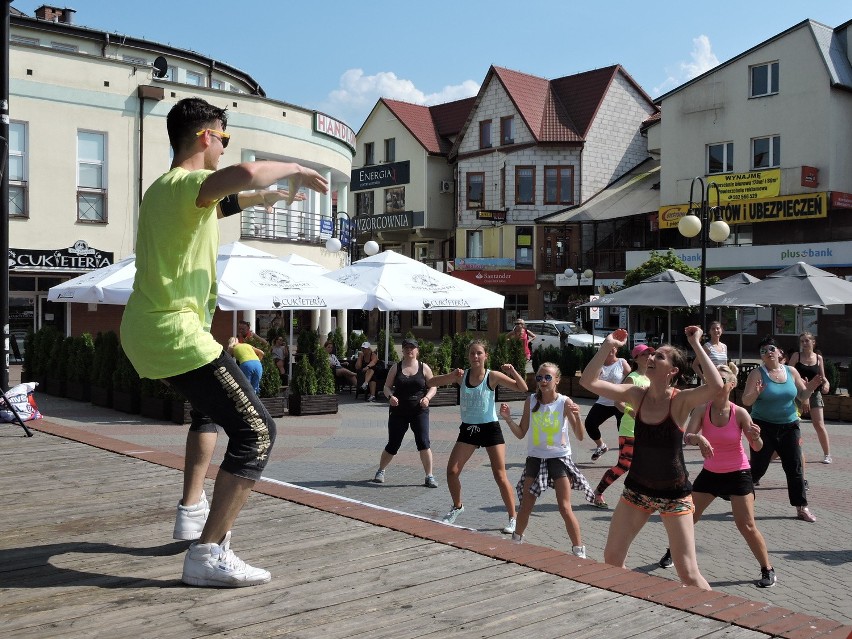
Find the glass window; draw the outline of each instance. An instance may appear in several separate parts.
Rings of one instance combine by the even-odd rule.
[[[385,213],[400,213],[405,211],[405,187],[392,187],[384,190],[385,200]]]
[[[471,230],[467,232],[467,246],[466,257],[473,258],[479,258],[483,257],[484,240],[483,235],[483,231],[479,230]]]
[[[425,310],[411,312],[411,323],[412,327],[425,328],[432,328],[432,312]]]
[[[513,329],[514,321],[519,318],[529,319],[529,312],[528,295],[524,293],[504,293],[504,316],[505,318],[503,330],[508,331]]]
[[[529,166],[520,166],[516,167],[515,204],[535,204],[535,167]]]
[[[69,52],[78,52],[80,48],[76,45],[67,43],[52,41],[51,43],[51,47],[58,50]]]
[[[374,142],[369,142],[364,144],[365,163],[363,165],[368,166],[375,164],[374,146]]]
[[[492,146],[491,137],[491,120],[487,120],[479,122],[479,127],[480,141],[479,148],[489,148]]]
[[[484,173],[467,173],[467,209],[484,208]]]
[[[77,140],[78,184],[78,212],[77,217],[78,221],[106,222],[106,180],[105,161],[106,137],[103,133],[79,131]]]
[[[356,192],[356,216],[372,216],[374,213],[374,191]]]
[[[221,80],[212,79],[214,80],[211,80],[211,88],[221,90],[225,89],[224,84]]]
[[[759,97],[767,95],[777,94],[779,90],[779,62],[775,62],[752,66],[750,69],[750,82],[751,86],[750,97]]]
[[[501,144],[505,145],[514,143],[514,116],[508,116],[501,118],[501,135],[500,133]]]
[[[545,204],[573,204],[573,167],[545,167]]]
[[[733,142],[708,145],[707,150],[707,174],[713,174],[733,172]]]
[[[392,138],[384,140],[384,144],[385,162],[390,163],[395,162],[395,138]]]
[[[488,320],[488,310],[484,309],[482,310],[471,310],[467,312],[467,323],[466,321],[467,330],[476,331],[487,331],[489,323]]]
[[[9,122],[9,146],[8,169],[9,191],[9,217],[28,217],[27,162],[27,124],[20,122]]]
[[[756,169],[774,167],[780,166],[780,136],[771,136],[773,137],[758,138],[752,139],[752,168]]]
[[[516,246],[515,253],[516,269],[533,268],[533,227],[519,226],[516,229]]]
[[[177,76],[177,67],[169,65],[166,70],[165,75],[160,79],[170,81],[175,81]]]
[[[191,85],[198,86],[205,86],[206,84],[203,76],[199,73],[191,71],[186,71],[186,83]]]
[[[147,61],[143,58],[137,56],[127,55],[123,55],[122,60],[129,63],[141,66],[146,66],[148,65]]]

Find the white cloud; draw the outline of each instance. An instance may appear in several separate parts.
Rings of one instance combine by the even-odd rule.
[[[417,104],[432,105],[473,96],[479,91],[479,84],[471,80],[464,80],[461,84],[444,86],[440,91],[427,94],[417,88],[411,80],[400,78],[394,73],[389,71],[378,72],[374,75],[365,75],[363,69],[353,68],[345,71],[340,78],[339,87],[330,93],[319,109],[346,122],[357,131],[377,101],[381,97],[400,100]]]
[[[712,46],[708,37],[703,34],[693,39],[693,48],[690,54],[691,62],[681,61],[677,63],[677,70],[673,72],[670,68],[666,68],[667,78],[658,86],[654,87],[654,95],[660,95],[702,74],[718,65],[719,61],[712,50]]]

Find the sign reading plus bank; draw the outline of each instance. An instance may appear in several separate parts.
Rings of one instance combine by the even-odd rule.
[[[456,270],[451,273],[455,277],[486,288],[493,288],[509,286],[529,286],[535,284],[535,272],[531,270],[470,270],[464,271]]]

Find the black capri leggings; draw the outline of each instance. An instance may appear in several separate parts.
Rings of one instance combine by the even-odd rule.
[[[388,419],[388,442],[384,450],[391,455],[397,455],[409,426],[414,434],[417,450],[422,451],[430,448],[429,427],[429,412],[428,408],[415,415],[398,415],[391,412]]]
[[[622,414],[615,406],[607,406],[596,402],[590,409],[584,424],[587,434],[594,440],[601,440],[600,426],[608,419],[613,416],[616,418],[617,428],[619,428]]]
[[[276,436],[276,425],[266,408],[254,392],[248,380],[236,364],[235,360],[224,352],[210,363],[185,373],[164,380],[184,395],[193,407],[193,418],[190,430],[194,432],[216,432],[216,423],[222,427],[229,439],[227,449],[219,468],[236,476],[257,481],[269,459],[269,455]]]

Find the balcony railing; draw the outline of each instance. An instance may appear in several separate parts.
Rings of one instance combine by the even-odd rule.
[[[323,244],[330,235],[332,226],[332,218],[315,212],[303,211],[296,209],[274,208],[270,213],[261,208],[244,210],[241,215],[241,239],[256,239]]]

